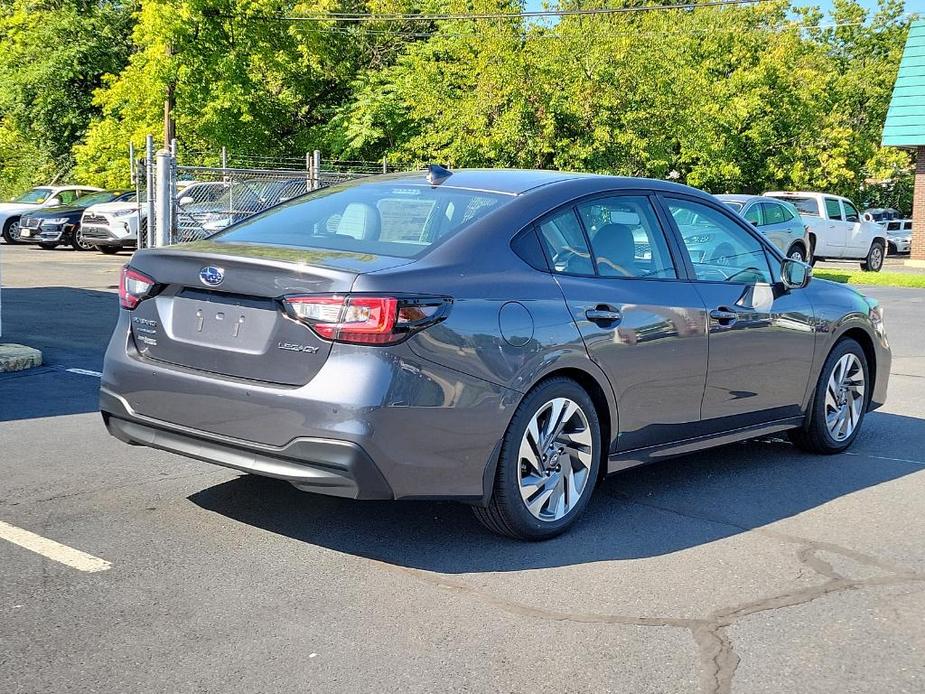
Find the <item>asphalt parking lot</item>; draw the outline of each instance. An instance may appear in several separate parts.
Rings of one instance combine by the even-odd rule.
[[[549,543],[522,544],[488,535],[465,507],[442,502],[354,502],[303,494],[285,483],[246,476],[163,452],[127,446],[107,436],[96,409],[97,372],[117,311],[117,269],[128,257],[1,246],[3,339],[43,348],[47,364],[29,372],[0,376],[0,521],[105,560],[105,570],[81,571],[0,540],[0,692],[392,692],[833,692],[923,692],[925,683],[925,290],[872,288],[882,302],[895,356],[888,404],[868,418],[851,452],[823,459],[801,453],[782,440],[750,442],[629,471],[606,480],[577,529]]]

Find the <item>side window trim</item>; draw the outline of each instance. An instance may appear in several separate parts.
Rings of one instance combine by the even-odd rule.
[[[675,244],[683,245],[683,238],[675,220],[668,209],[667,200],[675,199],[702,204],[723,216],[732,222],[758,242],[763,250],[773,281],[775,274],[775,270],[783,259],[781,252],[775,247],[752,225],[748,223],[744,223],[731,214],[725,206],[715,205],[710,201],[699,197],[685,194],[681,192],[663,192],[659,191],[654,193],[659,209],[659,214],[665,218],[670,226],[670,234],[673,238]],[[722,283],[716,280],[703,280],[697,277],[695,269],[688,253],[683,252],[683,266],[690,282]]]

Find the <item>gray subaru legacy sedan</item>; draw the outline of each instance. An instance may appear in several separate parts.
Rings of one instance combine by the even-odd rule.
[[[812,278],[809,266],[783,256],[759,231],[711,195],[671,182],[541,171],[431,169],[374,177],[327,188],[293,199],[192,244],[138,251],[121,273],[120,317],[105,358],[99,404],[108,430],[123,441],[162,449],[246,472],[283,479],[306,491],[359,499],[451,499],[469,503],[488,529],[516,538],[543,539],[564,531],[582,514],[600,477],[644,463],[748,438],[786,431],[797,446],[820,454],[842,452],[856,439],[866,412],[884,403],[891,357],[879,304],[844,286]],[[684,226],[696,218],[697,235]]]

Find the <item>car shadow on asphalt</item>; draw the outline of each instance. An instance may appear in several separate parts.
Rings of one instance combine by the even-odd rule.
[[[3,288],[0,297],[2,304],[2,336],[0,342],[25,344],[43,351],[43,367],[0,375],[0,422],[94,412],[98,410],[99,379],[90,374],[81,375],[67,372],[68,367],[98,372],[102,367],[103,356],[118,317],[118,296],[113,292],[56,286],[28,288]]]
[[[584,517],[569,533],[544,543],[524,543],[497,537],[483,528],[463,504],[436,502],[358,502],[300,492],[283,481],[245,475],[203,490],[189,497],[196,505],[242,523],[306,543],[406,567],[444,573],[501,572],[657,556],[719,540],[813,509],[833,500],[921,470],[921,463],[884,459],[891,454],[873,446],[877,430],[906,432],[912,441],[925,439],[925,420],[875,412],[867,419],[868,430],[852,455],[820,456],[803,453],[781,438],[746,442],[625,471],[609,478],[599,486]]]

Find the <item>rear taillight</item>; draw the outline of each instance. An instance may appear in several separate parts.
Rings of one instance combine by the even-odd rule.
[[[120,303],[121,307],[132,311],[144,299],[150,296],[156,285],[155,279],[127,265],[122,268],[119,287]]]
[[[394,344],[417,332],[442,321],[449,311],[451,300],[443,297],[405,297],[353,294],[349,295],[309,295],[284,297],[283,303],[290,317],[305,323],[320,337],[333,341],[360,344],[381,345]]]

